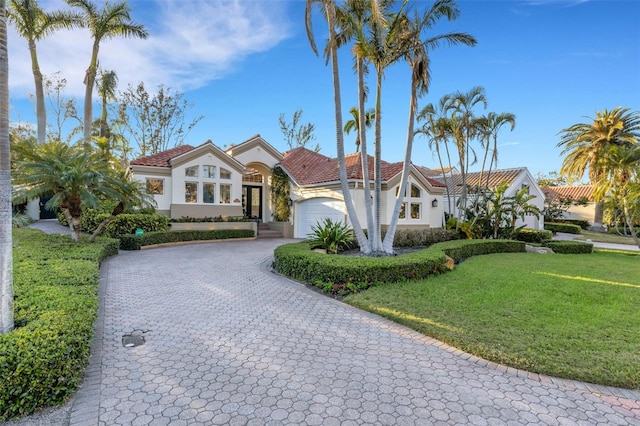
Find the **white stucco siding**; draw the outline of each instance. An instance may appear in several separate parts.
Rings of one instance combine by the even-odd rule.
[[[266,150],[258,146],[246,151],[236,155],[233,158],[243,164],[254,163],[261,163],[270,168],[271,169],[281,161]]]
[[[529,194],[535,197],[529,201],[529,203],[535,205],[542,211],[544,208],[544,194],[528,171],[519,176],[514,182],[505,195],[509,196],[513,196],[520,190],[525,187],[529,187]],[[526,216],[524,221],[518,219],[515,226],[521,226],[523,225],[527,228],[540,230],[544,229],[544,225],[542,215],[538,217],[531,215]]]
[[[398,220],[398,226],[406,225],[409,226],[417,226],[442,227],[443,204],[442,195],[438,194],[433,194],[416,179],[412,176],[410,176],[407,184],[405,196],[403,200],[405,204],[405,217]],[[384,216],[383,224],[389,224],[395,207],[396,199],[396,192],[399,186],[399,182],[383,193],[384,198],[383,207]],[[411,217],[412,206],[418,213],[418,217]],[[437,206],[434,207],[432,203],[434,199],[437,200]],[[412,185],[415,187],[412,195]],[[415,188],[420,193],[416,194]]]
[[[138,174],[134,174],[134,179],[142,183],[146,187],[147,183],[147,179],[160,180],[162,181],[162,194],[153,194],[154,199],[156,202],[156,209],[163,211],[169,210],[171,205],[172,181],[171,177],[167,175],[153,174]]]

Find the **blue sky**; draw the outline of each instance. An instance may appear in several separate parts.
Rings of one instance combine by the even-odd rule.
[[[485,112],[509,112],[516,115],[515,131],[503,130],[499,138],[499,168],[527,166],[534,175],[558,170],[562,161],[557,145],[559,130],[595,116],[595,112],[620,106],[640,111],[640,1],[593,0],[505,0],[501,1],[459,0],[461,16],[457,21],[437,23],[432,35],[452,31],[468,32],[478,40],[477,47],[442,47],[432,52],[432,82],[429,94],[420,100],[420,107],[458,90],[465,92],[475,86],[484,86],[489,104]],[[102,67],[117,71],[121,90],[142,80],[150,92],[160,83],[182,92],[194,106],[188,114],[205,116],[189,136],[188,143],[195,146],[209,139],[221,147],[237,144],[259,133],[278,150],[287,150],[277,119],[282,112],[289,120],[296,109],[303,109],[302,121],[316,124],[316,141],[325,155],[336,156],[331,71],[310,49],[304,25],[304,0],[276,0],[129,0],[133,19],[146,25],[151,35],[147,40],[113,40],[102,43],[100,56]],[[75,97],[80,108],[85,91],[82,82],[90,57],[91,39],[86,31],[78,30],[57,33],[38,45],[41,70],[47,76],[59,71],[68,81],[66,96]],[[387,161],[401,161],[404,152],[409,94],[407,65],[401,63],[388,69],[383,85],[383,158]],[[34,104],[28,99],[34,88],[26,43],[9,28],[11,120],[34,121]],[[356,83],[348,50],[341,54],[342,95],[345,118],[349,107],[357,105]],[[430,167],[439,167],[423,138],[415,139],[412,162]],[[326,27],[317,10],[314,31],[319,47],[324,45]],[[65,7],[60,0],[39,0],[45,10]],[[347,153],[355,151],[354,134],[346,136]],[[373,105],[373,87],[369,103]]]

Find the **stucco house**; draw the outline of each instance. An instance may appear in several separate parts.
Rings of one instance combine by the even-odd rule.
[[[564,216],[565,219],[578,219],[587,220],[590,224],[594,224],[595,212],[595,201],[593,197],[593,189],[592,185],[566,185],[564,186],[544,187],[542,189],[548,199],[570,199],[576,201],[584,201],[585,205],[574,205],[570,206]]]
[[[506,196],[514,196],[520,189],[527,188],[527,193],[535,197],[529,202],[535,205],[542,211],[544,208],[545,195],[535,179],[526,167],[519,168],[501,169],[491,171],[488,184],[486,183],[487,173],[474,172],[466,174],[466,183],[468,188],[478,187],[482,176],[483,185],[487,185],[490,188],[494,188],[505,181],[509,186],[505,193]],[[444,208],[447,213],[455,213],[457,203],[461,195],[462,189],[462,176],[459,174],[447,175],[447,190],[444,197]],[[535,229],[544,229],[544,223],[543,217],[537,217],[532,215],[527,215],[524,221],[518,220],[517,225],[519,226],[524,225],[528,228]],[[431,176],[437,180],[444,183],[441,171],[435,172],[431,172],[425,171],[424,173]]]
[[[210,141],[196,147],[185,145],[132,161],[130,165],[135,179],[145,184],[148,192],[154,195],[158,212],[173,218],[183,217],[248,216],[269,224],[272,220],[270,186],[271,174],[274,167],[280,167],[290,177],[290,194],[292,235],[296,238],[305,238],[317,221],[327,217],[349,224],[339,179],[337,160],[304,148],[298,148],[282,154],[258,134],[246,141],[222,151]],[[418,168],[412,166],[404,205],[400,215],[398,227],[442,227],[444,185],[420,172]],[[400,182],[402,163],[390,163],[382,162],[383,183],[382,224],[388,224]],[[350,188],[361,225],[366,226],[360,154],[353,154],[346,157]],[[373,182],[372,159],[369,174]]]

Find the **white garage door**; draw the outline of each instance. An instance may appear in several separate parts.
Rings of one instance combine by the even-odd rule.
[[[347,223],[345,203],[341,200],[326,198],[316,198],[303,201],[298,204],[297,225],[294,238],[307,238],[312,231],[312,227],[316,225],[319,220],[323,222],[325,218],[329,218],[335,221],[339,221],[343,223]]]

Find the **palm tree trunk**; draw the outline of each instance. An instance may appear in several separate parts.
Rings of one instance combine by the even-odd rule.
[[[85,146],[87,148],[91,146],[92,121],[92,98],[97,70],[97,60],[99,49],[99,42],[94,42],[91,61],[85,76],[85,88],[84,111],[83,123],[84,129],[83,137]]]
[[[363,61],[360,56],[357,61],[358,83],[359,111],[359,122],[358,137],[360,141],[361,152],[360,150],[363,178],[363,186],[364,202],[368,233],[367,246],[362,253],[371,253],[372,231],[374,228],[370,182],[368,160],[366,138],[366,128],[365,95],[364,78]]]
[[[375,125],[374,165],[374,231],[372,235],[372,248],[374,252],[382,251],[381,224],[381,200],[382,196],[381,187],[382,178],[381,163],[381,97],[382,75],[382,70],[377,68],[376,87]]]
[[[590,229],[600,232],[604,231],[603,221],[604,205],[604,201],[596,201],[595,206],[594,217],[594,222]]]
[[[40,70],[38,61],[35,41],[30,40],[28,44],[31,57],[32,69],[34,79],[36,99],[37,136],[38,144],[44,144],[46,140],[46,123],[47,119],[46,114],[46,109],[44,97],[43,80],[43,76]]]
[[[11,171],[10,156],[9,123],[8,53],[7,44],[7,31],[6,0],[0,0],[0,139],[0,275],[0,333],[5,334],[14,328],[13,294],[12,239]]]

